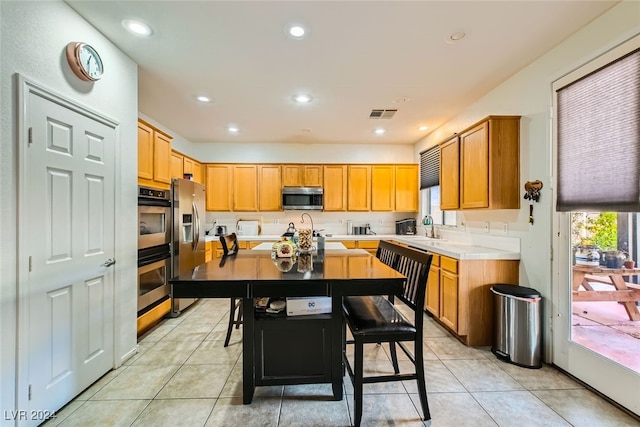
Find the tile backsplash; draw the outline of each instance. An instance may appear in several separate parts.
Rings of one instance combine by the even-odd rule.
[[[280,235],[286,231],[290,222],[294,223],[296,229],[306,226],[309,221],[306,214],[303,224],[301,216],[305,212],[311,216],[316,230],[322,230],[322,234],[347,234],[347,221],[352,221],[354,227],[369,224],[372,231],[377,234],[395,234],[395,221],[407,218],[417,218],[417,214],[413,213],[381,212],[365,212],[361,213],[355,212],[291,211],[284,212],[232,212],[206,212],[205,230],[213,230],[214,223],[227,226],[227,232],[236,231],[237,220],[259,220],[261,227],[261,234],[270,235]]]

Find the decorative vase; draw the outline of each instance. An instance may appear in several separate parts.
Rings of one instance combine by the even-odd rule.
[[[624,262],[624,267],[628,269],[633,269],[635,266],[635,261],[631,260]]]

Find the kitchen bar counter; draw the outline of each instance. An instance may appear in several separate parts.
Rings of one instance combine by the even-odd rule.
[[[520,260],[520,252],[502,250],[480,246],[471,245],[453,241],[435,239],[414,235],[401,235],[389,234],[367,235],[340,235],[334,234],[326,237],[326,242],[337,241],[364,241],[393,240],[420,249],[432,252],[460,260]],[[252,236],[238,236],[238,240],[251,241],[274,242],[280,239],[281,235],[254,235]],[[218,236],[207,236],[206,241],[219,240]]]
[[[296,259],[272,259],[271,252],[264,250],[243,250],[232,256],[208,262],[170,279],[175,297],[222,298],[236,297],[243,298],[243,403],[251,403],[256,385],[269,385],[315,383],[331,383],[335,399],[340,401],[343,397],[342,338],[342,297],[349,295],[387,295],[401,293],[405,277],[364,250],[356,249],[338,249],[312,255],[301,255]],[[292,317],[262,314],[255,308],[254,297],[306,297],[310,296],[331,297],[332,307],[331,314]]]

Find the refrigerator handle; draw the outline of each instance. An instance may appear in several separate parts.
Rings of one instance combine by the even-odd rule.
[[[192,245],[194,253],[197,249],[199,243],[200,237],[200,224],[199,213],[195,201],[193,202],[192,203],[192,207],[194,219],[194,226],[193,231],[194,235],[192,241]]]

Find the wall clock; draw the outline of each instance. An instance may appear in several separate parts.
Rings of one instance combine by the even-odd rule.
[[[91,46],[85,43],[79,42],[70,42],[66,48],[66,54],[68,62],[73,72],[81,79],[85,81],[97,81],[102,77],[104,70],[103,63],[97,51]]]

